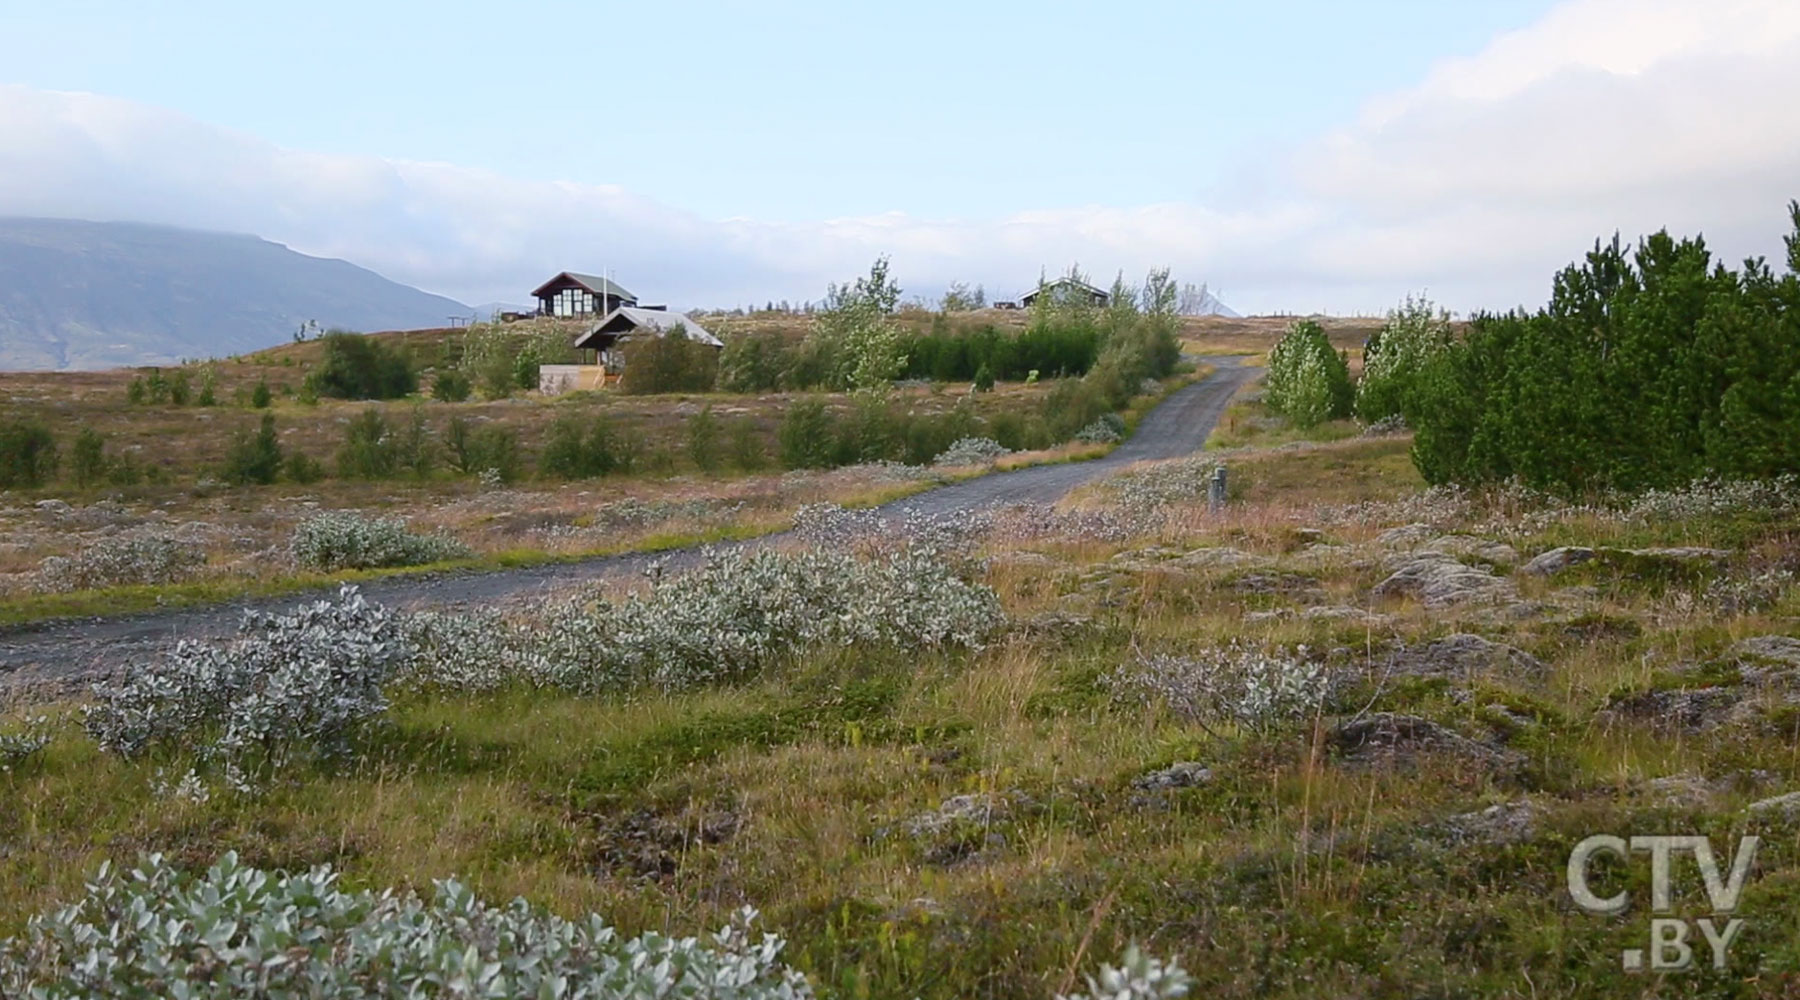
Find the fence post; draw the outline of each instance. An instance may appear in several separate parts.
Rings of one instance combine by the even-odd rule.
[[[1215,469],[1208,486],[1208,498],[1209,510],[1214,513],[1221,511],[1225,505],[1227,493],[1227,468],[1221,465]]]

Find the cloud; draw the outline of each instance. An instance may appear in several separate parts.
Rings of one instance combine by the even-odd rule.
[[[706,218],[608,186],[522,180],[459,166],[290,150],[169,111],[105,96],[0,86],[0,213],[158,222],[255,233],[310,253],[347,258],[396,279],[471,302],[519,299],[545,275],[566,267],[613,269],[647,297],[683,305],[814,297],[888,252],[904,285],[922,290],[975,279],[1004,294],[1074,260],[1103,275],[1167,264],[1182,278],[1208,281],[1240,310],[1379,310],[1419,287],[1461,311],[1542,302],[1552,273],[1602,235],[1702,231],[1727,259],[1778,252],[1786,200],[1800,195],[1800,6],[1784,0],[1570,0],[1525,29],[1499,36],[1475,56],[1438,63],[1415,88],[1374,98],[1352,122],[1279,151],[1247,151],[1253,182],[1215,192],[1204,204],[1059,206],[988,219],[935,219],[900,213],[799,223]]]

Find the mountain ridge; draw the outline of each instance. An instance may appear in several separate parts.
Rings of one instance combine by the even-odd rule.
[[[277,344],[306,322],[363,331],[444,326],[449,317],[470,315],[471,308],[453,299],[407,286],[347,261],[304,254],[258,236],[153,224],[0,216],[0,370],[76,370],[174,362],[180,359],[229,355]]]

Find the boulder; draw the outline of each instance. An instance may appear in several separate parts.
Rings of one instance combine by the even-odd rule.
[[[1372,589],[1375,597],[1413,596],[1429,608],[1444,608],[1472,602],[1500,602],[1515,599],[1516,592],[1511,583],[1482,568],[1469,566],[1446,554],[1433,552],[1420,552],[1399,560],[1391,574]]]
[[[1519,558],[1517,551],[1511,546],[1504,543],[1471,535],[1452,534],[1438,537],[1425,543],[1419,548],[1423,551],[1435,551],[1450,555],[1475,559],[1498,566],[1511,566],[1517,563]]]
[[[1329,735],[1329,743],[1345,764],[1361,767],[1411,767],[1423,756],[1440,755],[1455,757],[1468,763],[1492,769],[1513,769],[1523,764],[1524,756],[1514,751],[1495,747],[1470,739],[1440,724],[1418,716],[1381,712],[1358,717],[1338,724]]]
[[[1542,679],[1549,671],[1544,663],[1525,651],[1469,633],[1457,633],[1418,647],[1403,648],[1388,661],[1395,672],[1415,676],[1440,676],[1468,679],[1481,676],[1536,680]]]
[[[1590,561],[1599,553],[1593,548],[1574,546],[1563,546],[1542,553],[1534,557],[1521,568],[1526,575],[1549,576],[1576,565]]]
[[[1627,720],[1645,722],[1659,728],[1698,732],[1715,728],[1733,719],[1744,695],[1735,687],[1710,686],[1706,687],[1640,692],[1615,697],[1597,716],[1602,721]]]
[[[1453,816],[1444,823],[1454,839],[1494,845],[1501,845],[1527,842],[1533,838],[1543,810],[1528,799],[1520,799]]]
[[[1146,773],[1132,782],[1134,788],[1147,791],[1157,791],[1180,788],[1196,787],[1207,784],[1214,780],[1214,773],[1199,762],[1183,761],[1162,769]]]
[[[1753,802],[1746,808],[1746,812],[1756,817],[1793,819],[1800,816],[1800,790]]]
[[[1800,639],[1774,634],[1743,639],[1732,646],[1730,652],[1739,658],[1772,662],[1800,668]]]
[[[1429,525],[1420,522],[1383,530],[1376,538],[1376,543],[1382,546],[1412,548],[1434,537],[1439,533]]]

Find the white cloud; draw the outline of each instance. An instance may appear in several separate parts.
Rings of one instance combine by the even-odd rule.
[[[644,296],[688,305],[814,296],[889,252],[905,285],[925,289],[968,278],[1005,293],[1074,259],[1103,275],[1167,264],[1189,280],[1208,280],[1241,310],[1379,309],[1421,286],[1460,310],[1541,302],[1553,271],[1615,228],[1629,237],[1664,225],[1681,234],[1702,231],[1727,258],[1778,251],[1786,201],[1800,189],[1800,5],[1783,0],[1570,0],[1527,28],[1498,37],[1476,56],[1439,63],[1416,88],[1374,99],[1355,120],[1280,157],[1263,150],[1255,192],[1220,192],[1213,203],[1049,208],[995,219],[951,220],[892,214],[800,224],[708,219],[607,186],[525,181],[459,166],[291,151],[172,112],[113,98],[0,86],[0,213],[150,221],[257,233],[310,253],[344,257],[400,280],[469,301],[518,300],[544,275],[564,267],[612,268]]]

